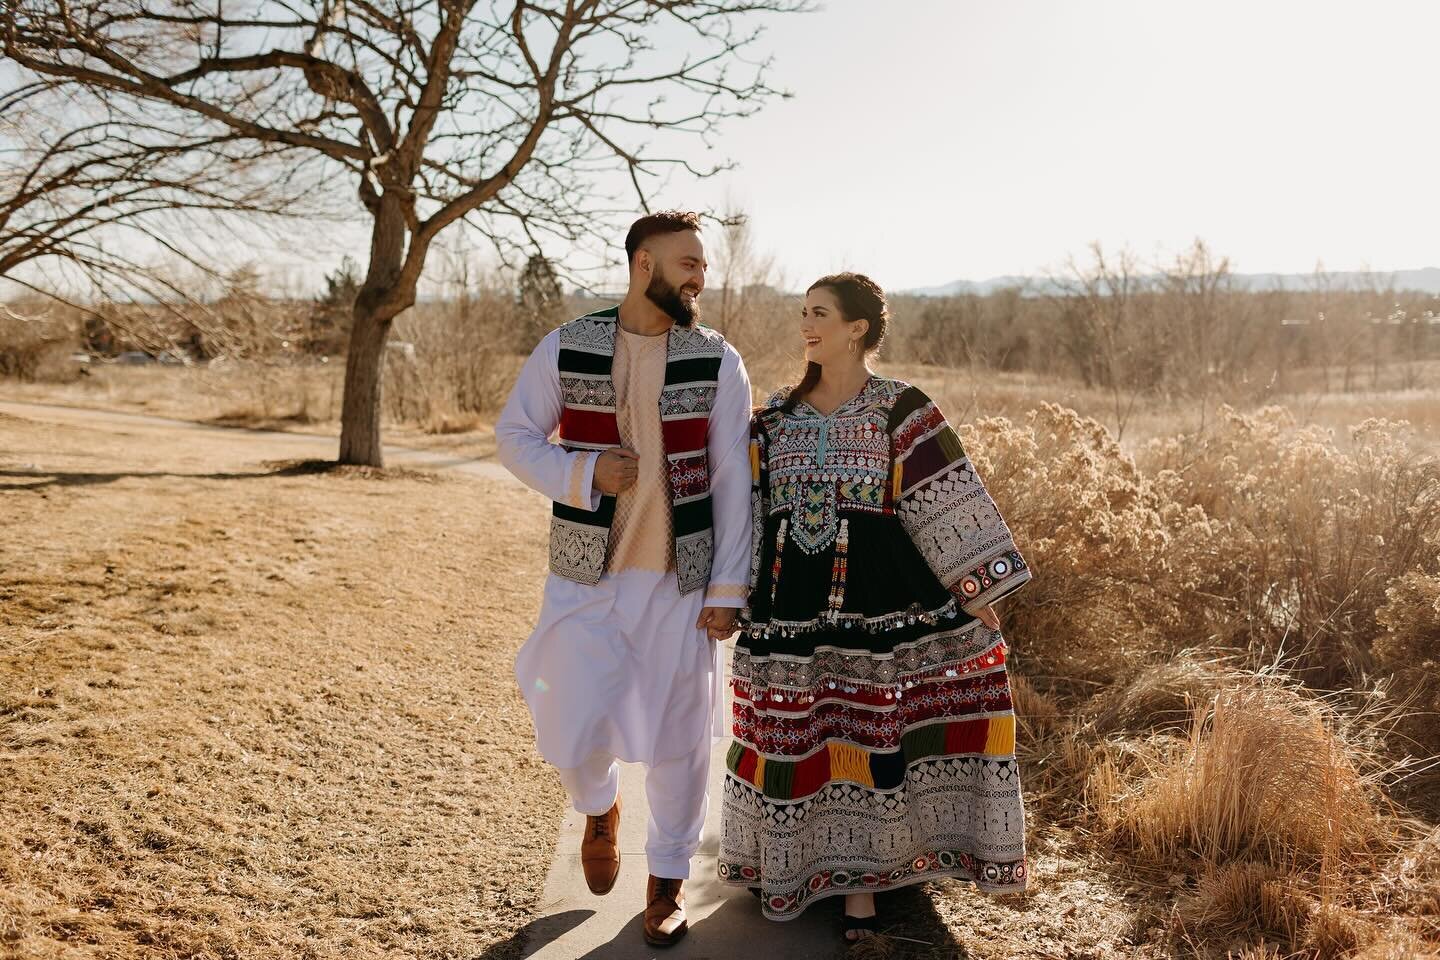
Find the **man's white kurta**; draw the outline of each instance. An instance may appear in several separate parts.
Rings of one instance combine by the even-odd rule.
[[[531,712],[541,755],[555,767],[574,769],[596,754],[649,765],[709,747],[707,735],[725,736],[722,648],[695,625],[703,606],[742,607],[750,555],[749,381],[739,354],[727,343],[719,372],[717,396],[710,418],[707,444],[714,518],[714,557],[710,589],[680,595],[675,573],[636,569],[605,573],[593,587],[548,574],[538,625],[517,656],[515,674]],[[496,426],[500,459],[518,478],[550,499],[594,510],[601,495],[592,485],[596,452],[569,452],[549,440],[558,426],[563,404],[558,369],[559,333],[553,330],[529,357]],[[645,510],[670,510],[668,501],[642,505]],[[657,409],[631,411],[632,416],[660,416]]]

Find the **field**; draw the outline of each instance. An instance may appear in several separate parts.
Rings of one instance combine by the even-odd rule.
[[[289,449],[206,434],[57,427],[0,415],[0,511],[7,532],[0,553],[0,869],[0,954],[9,957],[301,957],[474,956],[508,940],[538,896],[562,803],[560,787],[529,747],[529,721],[511,676],[511,656],[534,611],[541,562],[528,533],[544,519],[539,499],[477,479],[358,470],[325,473],[273,460]]]
[[[0,843],[0,945],[14,956],[507,956],[535,905],[563,795],[534,752],[509,663],[539,603],[541,502],[485,480],[391,470],[320,470],[239,431],[233,439],[136,427],[130,434],[0,418],[0,519],[7,532],[0,571],[0,758],[7,783],[0,818],[15,826]],[[982,900],[954,885],[907,894],[892,933],[900,955],[920,957],[1419,957],[1440,955],[1440,780],[1425,760],[1440,749],[1440,391],[1418,387],[1344,393],[1305,388],[1261,408],[1142,397],[1116,442],[1112,393],[1026,374],[987,374],[908,363],[886,368],[929,389],[953,417],[1039,575],[1004,612],[1015,655],[1036,890],[1020,900]],[[2,396],[331,434],[335,369],[315,365],[250,372],[214,368],[109,367],[72,384],[5,384]],[[394,423],[387,440],[485,455],[493,446],[482,414],[459,432],[434,419]]]

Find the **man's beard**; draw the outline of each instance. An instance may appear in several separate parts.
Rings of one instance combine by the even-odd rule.
[[[700,320],[700,311],[697,300],[693,298],[687,304],[675,286],[663,278],[658,270],[654,275],[646,291],[646,297],[669,316],[678,325],[687,327]]]

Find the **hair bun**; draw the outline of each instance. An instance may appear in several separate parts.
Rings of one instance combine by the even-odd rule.
[[[883,289],[871,278],[863,274],[852,272],[844,272],[824,276],[812,283],[806,293],[819,288],[829,289],[836,297],[845,320],[853,322],[863,318],[871,322],[863,338],[863,342],[867,352],[873,352],[880,347],[886,335],[890,316],[888,305]]]

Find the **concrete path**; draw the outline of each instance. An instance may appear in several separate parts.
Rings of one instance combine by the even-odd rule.
[[[621,780],[621,874],[613,890],[603,898],[592,895],[585,885],[578,855],[584,817],[570,810],[563,821],[552,859],[538,920],[531,924],[524,956],[542,960],[647,960],[659,957],[693,960],[736,960],[753,957],[757,960],[831,960],[840,954],[839,903],[821,903],[794,920],[780,923],[765,920],[754,897],[744,889],[723,886],[715,875],[719,843],[720,791],[728,742],[719,742],[713,746],[710,774],[710,801],[699,855],[692,861],[691,878],[685,885],[690,932],[676,947],[660,950],[648,946],[643,940],[641,915],[648,872],[644,854],[647,808],[644,790],[644,767],[632,764],[623,765]]]
[[[748,957],[790,960],[829,960],[842,954],[837,903],[821,903],[795,920],[781,924],[765,920],[754,897],[743,889],[722,886],[715,875],[719,843],[720,795],[727,741],[713,745],[710,775],[710,802],[700,850],[685,887],[690,934],[674,948],[659,951],[644,944],[641,919],[647,875],[644,851],[647,812],[642,765],[624,765],[621,778],[622,816],[620,835],[623,867],[615,887],[606,897],[595,897],[586,888],[578,856],[584,817],[569,810],[560,829],[537,919],[528,924],[524,956],[542,960],[641,960],[659,956],[687,960],[729,960]],[[146,415],[0,399],[0,412],[27,419],[87,426],[145,427],[232,434],[238,442],[248,438],[292,451],[296,458],[334,458],[337,440],[329,436],[220,426]],[[498,462],[395,446],[384,446],[386,465],[456,470],[520,485]]]

